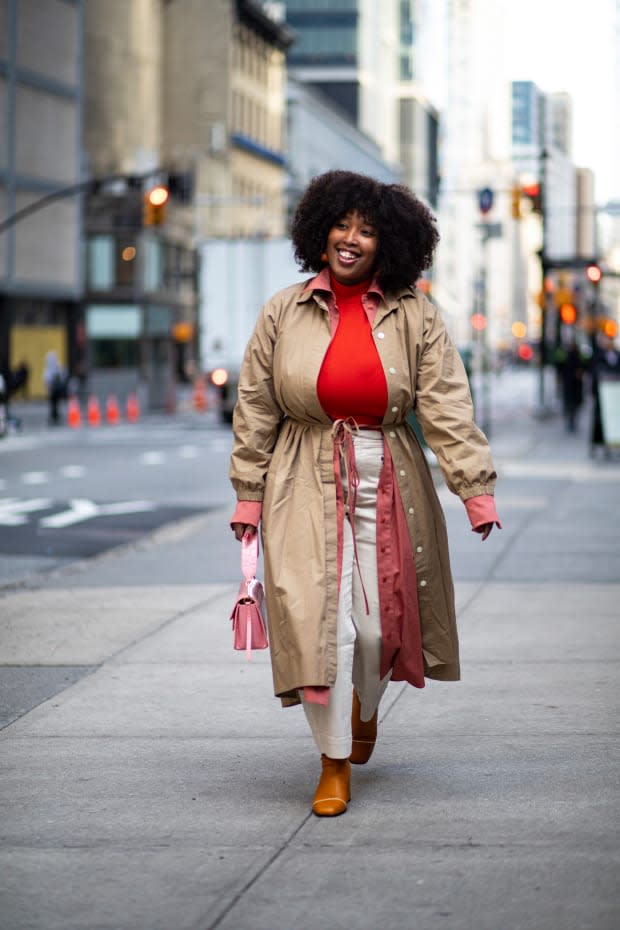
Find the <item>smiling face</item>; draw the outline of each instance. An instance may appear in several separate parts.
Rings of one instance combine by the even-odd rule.
[[[356,211],[351,211],[334,224],[328,234],[326,250],[323,257],[328,264],[334,277],[339,283],[353,285],[370,278],[375,270],[378,241],[377,230]]]

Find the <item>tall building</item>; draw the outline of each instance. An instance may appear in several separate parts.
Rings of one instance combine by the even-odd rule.
[[[517,81],[512,84],[513,116],[512,125],[513,159],[518,178],[534,179],[543,184],[545,215],[545,250],[549,258],[560,260],[571,258],[576,254],[577,232],[577,172],[572,160],[571,141],[572,119],[572,102],[570,96],[565,93],[546,95],[531,81]]]
[[[89,197],[86,210],[87,268],[84,317],[89,349],[88,365],[93,388],[101,393],[114,387],[119,393],[137,389],[144,392],[143,402],[154,409],[174,404],[174,382],[185,376],[198,355],[197,243],[208,236],[281,236],[286,225],[284,134],[285,90],[285,51],[292,39],[288,31],[253,0],[186,0],[182,3],[163,3],[159,0],[129,0],[125,3],[90,0],[86,7],[86,76],[85,145],[90,173],[101,181]],[[159,184],[168,189],[169,201],[156,213],[144,202],[150,190]]]
[[[470,324],[472,313],[479,307],[482,277],[486,279],[485,289],[488,324],[485,334],[490,344],[499,343],[510,331],[512,254],[509,193],[511,184],[510,143],[510,103],[503,51],[502,4],[489,0],[441,0],[425,6],[431,34],[443,38],[443,47],[439,54],[440,68],[428,53],[421,63],[424,84],[432,95],[436,86],[440,118],[439,166],[440,176],[439,223],[441,235],[435,266],[433,293],[447,316],[458,344],[468,344],[475,336]],[[479,207],[478,191],[487,188],[493,192],[493,203],[490,211],[483,216]],[[497,235],[487,240],[481,226],[483,220],[492,223]]]
[[[376,142],[366,136],[341,114],[338,108],[334,108],[328,99],[309,85],[289,79],[287,87],[287,139],[290,209],[293,210],[302,192],[313,177],[326,171],[345,167],[350,170],[369,175],[387,183],[396,183],[399,179],[400,174],[398,165],[391,165],[382,157],[380,149]]]
[[[79,188],[82,177],[81,148],[82,106],[82,33],[83,3],[79,0],[6,0],[0,4],[0,223],[31,207],[35,210],[0,232],[0,366],[14,368],[25,361],[30,370],[29,390],[33,397],[45,394],[42,372],[46,351],[55,350],[61,363],[70,368],[83,336],[76,322],[82,288],[81,235],[82,224],[81,201],[78,192],[50,201],[41,209],[36,208],[45,198],[61,189]]]
[[[354,125],[379,146],[383,157],[388,163],[400,165],[400,179],[432,203],[436,197],[438,116],[416,82],[416,3],[412,0],[387,0],[381,4],[367,0],[286,0],[286,19],[297,37],[288,54],[289,72],[298,82],[309,85],[329,99]]]

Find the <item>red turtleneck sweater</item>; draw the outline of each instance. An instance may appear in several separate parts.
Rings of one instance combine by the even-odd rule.
[[[318,397],[326,413],[334,420],[351,417],[360,425],[377,425],[382,422],[387,404],[387,383],[372,334],[371,326],[362,302],[362,297],[368,290],[370,280],[353,285],[342,285],[330,275],[330,282],[339,313],[339,319],[337,327],[322,364],[317,383]]]

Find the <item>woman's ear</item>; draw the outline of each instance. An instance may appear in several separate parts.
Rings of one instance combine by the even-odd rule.
[[[323,261],[325,263],[329,262],[328,261],[328,257],[326,252],[323,252],[321,255],[321,261]]]

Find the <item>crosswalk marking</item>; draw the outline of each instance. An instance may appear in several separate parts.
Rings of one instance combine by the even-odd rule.
[[[65,466],[60,469],[60,473],[63,477],[70,478],[81,478],[86,474],[86,470],[85,466],[77,464],[70,464]]]
[[[23,483],[31,485],[38,485],[46,483],[49,481],[49,475],[47,472],[39,471],[34,471],[30,472],[27,472],[23,474],[21,479]]]
[[[165,453],[158,451],[150,451],[142,454],[139,459],[141,464],[149,466],[155,466],[163,464],[166,457]]]

